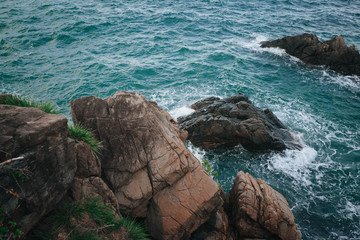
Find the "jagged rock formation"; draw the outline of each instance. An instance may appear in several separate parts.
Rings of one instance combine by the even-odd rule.
[[[269,109],[262,110],[254,106],[251,102],[245,95],[240,93],[238,95],[223,99],[212,97],[205,99],[195,103],[191,106],[196,111],[189,115],[178,119],[180,129],[188,130],[188,138],[195,146],[199,146],[207,149],[221,147],[232,147],[240,144],[245,148],[249,150],[283,150],[288,148],[293,149],[300,149],[301,147],[293,138],[289,131],[273,113]]]
[[[1,166],[0,169],[0,202],[1,208],[11,216],[13,221],[17,222],[17,227],[25,234],[46,214],[53,210],[58,202],[62,199],[71,185],[76,171],[76,163],[74,147],[74,142],[68,138],[67,118],[59,115],[47,114],[35,108],[25,108],[3,105],[0,104],[0,162],[4,163],[6,160],[20,157],[20,160],[14,160]]]
[[[121,214],[143,217],[153,239],[185,239],[228,240],[246,238],[300,239],[301,235],[295,225],[293,216],[284,197],[261,180],[255,181],[249,174],[239,173],[229,194],[225,197],[224,193],[214,181],[207,175],[197,159],[186,149],[183,142],[187,133],[178,129],[174,120],[161,108],[155,103],[148,101],[138,93],[119,92],[104,100],[94,97],[86,97],[71,102],[74,123],[80,122],[87,127],[93,129],[105,147],[99,160],[93,155],[89,146],[82,142],[76,143],[68,137],[67,120],[59,115],[46,114],[36,108],[22,108],[0,104],[0,204],[23,232],[26,239],[37,239],[25,235],[37,224],[37,229],[49,233],[53,218],[45,215],[54,209],[58,211],[63,203],[85,200],[90,196],[99,198],[110,205],[115,217],[121,217]],[[81,233],[101,227],[90,215],[84,214],[80,219],[70,218],[71,225],[75,226],[77,232]],[[102,237],[106,239],[126,239],[130,238],[127,230],[121,227],[113,231],[104,231]],[[50,233],[57,240],[67,239],[72,231],[68,226]],[[229,99],[225,104],[232,104],[241,98],[242,104],[249,103],[242,94]],[[196,104],[201,109],[210,107],[215,99],[210,99]],[[5,163],[6,159],[14,159]],[[223,205],[226,200],[226,210]],[[23,157],[18,160],[12,158]]]
[[[279,238],[285,240],[301,240],[301,233],[298,229],[294,221],[294,217],[285,198],[280,194],[260,179],[257,182],[249,173],[239,172],[237,175],[232,188],[227,196],[227,211],[232,225],[236,230],[237,238],[262,238],[260,239]]]
[[[284,49],[289,54],[298,58],[306,63],[316,65],[324,65],[337,72],[347,75],[355,75],[360,76],[360,55],[358,50],[353,46],[348,47],[341,36],[337,36],[330,40],[323,42],[319,41],[316,35],[304,33],[304,34],[296,36],[289,36],[279,39],[271,41],[266,41],[261,43],[261,47],[278,47]]]
[[[189,238],[192,232],[209,219],[212,212],[216,212],[223,204],[223,200],[221,196],[222,191],[218,186],[204,171],[198,160],[186,149],[180,137],[180,132],[171,116],[153,102],[148,101],[138,93],[118,92],[114,96],[103,100],[92,96],[74,100],[71,103],[73,122],[82,124],[88,128],[93,129],[98,138],[103,142],[104,148],[102,159],[102,166],[103,176],[110,185],[118,200],[121,212],[127,214],[138,217],[146,217],[147,225],[154,239],[184,239]]]

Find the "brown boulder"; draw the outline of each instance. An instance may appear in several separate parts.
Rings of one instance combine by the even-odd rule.
[[[245,95],[240,93],[240,94],[227,98],[223,99],[212,97],[202,100],[191,105],[196,111],[189,115],[178,119],[180,128],[187,131],[189,135],[188,138],[194,145],[207,149],[222,147],[232,147],[240,144],[248,150],[270,150],[301,149],[301,147],[291,135],[289,130],[281,122],[269,109],[262,110],[254,106],[251,102]]]
[[[155,239],[183,239],[188,237],[192,232],[209,219],[210,215],[222,206],[221,191],[217,185],[204,171],[198,160],[187,150],[183,143],[186,133],[181,133],[172,117],[155,103],[147,100],[139,93],[117,92],[114,96],[103,100],[92,96],[74,100],[71,104],[73,121],[93,130],[104,146],[101,159],[103,177],[105,181],[113,191],[118,201],[121,212],[136,217],[148,217],[147,225]]]
[[[330,40],[323,42],[319,41],[316,35],[315,35],[305,33],[297,36],[289,36],[279,39],[270,41],[262,42],[260,46],[264,48],[269,47],[278,47],[284,49],[289,54],[298,58],[306,63],[314,65],[324,65],[337,72],[347,75],[355,75],[360,76],[360,55],[358,50],[353,46],[348,47],[342,37],[337,36]]]
[[[17,223],[17,227],[26,234],[43,216],[55,208],[56,204],[61,200],[70,187],[76,171],[76,161],[75,154],[73,150],[74,142],[67,137],[68,133],[67,119],[61,115],[47,114],[38,109],[3,105],[0,104],[0,161],[2,164],[0,167],[0,184],[2,188],[0,191],[0,205],[8,214],[11,219]],[[3,162],[9,159],[14,159],[6,163]]]
[[[267,239],[273,237],[277,237],[284,240],[301,240],[301,232],[298,230],[294,220],[294,217],[285,198],[280,194],[260,179],[257,181],[249,174],[241,171],[237,175],[232,188],[227,195],[227,211],[231,225],[235,228],[239,237],[256,238],[263,238]]]
[[[188,239],[196,229],[210,218],[211,213],[223,204],[218,185],[206,174],[200,165],[195,171],[188,173],[175,184],[167,188],[155,195],[153,200],[150,206],[147,221],[150,231],[155,239]]]

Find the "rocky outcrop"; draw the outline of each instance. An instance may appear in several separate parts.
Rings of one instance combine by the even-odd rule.
[[[74,150],[74,142],[68,138],[67,118],[59,115],[47,114],[35,108],[26,108],[3,105],[0,104],[0,161],[2,165],[0,167],[0,203],[1,207],[13,221],[17,223],[17,227],[25,234],[46,214],[55,208],[56,204],[61,200],[71,186],[76,170],[76,159]]]
[[[360,76],[360,55],[358,50],[353,46],[348,47],[341,36],[337,36],[330,40],[323,42],[319,41],[316,35],[304,33],[304,34],[296,36],[290,36],[271,41],[262,42],[260,47],[278,47],[284,49],[289,54],[298,58],[307,64],[320,65],[324,65],[337,72],[347,75],[355,75]]]
[[[236,177],[234,184],[227,196],[227,212],[230,220],[230,224],[235,228],[238,238],[259,238],[263,239],[278,238],[285,240],[301,240],[301,233],[298,229],[294,221],[294,217],[285,198],[280,194],[260,179],[256,181],[249,173],[239,172]]]
[[[223,99],[213,97],[205,99],[193,104],[191,107],[196,111],[189,115],[178,119],[179,127],[187,131],[189,135],[188,139],[196,146],[208,149],[220,147],[232,147],[240,144],[245,148],[249,150],[283,150],[288,148],[293,149],[300,149],[301,147],[293,138],[289,131],[273,113],[269,109],[262,110],[254,106],[246,96],[240,93],[238,95]]]
[[[5,224],[9,220],[17,222],[17,227],[24,232],[24,236],[36,225],[37,230],[51,235],[56,239],[66,239],[73,233],[86,234],[96,229],[96,234],[106,239],[128,239],[130,233],[123,227],[108,232],[88,211],[79,217],[69,217],[70,224],[54,228],[52,214],[63,210],[62,206],[79,206],[85,202],[97,201],[112,206],[108,213],[118,220],[122,214],[145,218],[146,225],[153,239],[188,239],[227,240],[245,238],[263,238],[300,239],[301,235],[294,222],[294,218],[284,197],[261,180],[256,181],[249,174],[239,173],[232,189],[226,198],[223,191],[219,187],[204,170],[200,163],[185,147],[183,142],[187,134],[186,130],[179,130],[174,120],[161,108],[138,93],[119,92],[104,100],[94,97],[87,97],[71,101],[73,121],[93,130],[104,146],[103,154],[98,158],[91,152],[91,148],[83,142],[75,142],[68,138],[67,120],[59,115],[47,114],[37,109],[0,105],[0,197],[1,211],[7,211]],[[210,114],[219,113],[238,118],[239,123],[245,116],[260,122],[263,116],[274,125],[282,126],[275,116],[252,106],[246,96],[241,94],[224,100],[212,98],[196,103],[193,107],[204,112],[211,108]],[[239,113],[235,108],[245,108],[248,112]],[[226,212],[223,206],[226,199]],[[262,124],[269,128],[269,123]]]
[[[148,228],[155,239],[187,239],[195,230],[209,219],[212,213],[221,208],[223,201],[219,187],[204,171],[198,160],[186,149],[183,143],[186,133],[179,130],[171,116],[153,102],[148,101],[138,93],[118,92],[114,96],[103,100],[92,96],[74,100],[71,104],[73,121],[93,130],[104,146],[101,158],[102,176],[113,191],[119,203],[119,208],[122,213],[137,217],[145,217]]]

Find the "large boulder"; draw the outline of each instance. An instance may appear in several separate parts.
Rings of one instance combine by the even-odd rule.
[[[337,36],[330,40],[323,42],[319,41],[316,35],[304,33],[304,34],[296,36],[288,36],[280,39],[262,42],[260,47],[278,47],[284,49],[289,54],[298,58],[306,63],[314,65],[324,65],[337,72],[347,75],[355,75],[360,76],[360,55],[358,50],[353,46],[348,47],[342,37]]]
[[[86,127],[92,129],[104,146],[101,157],[102,177],[114,193],[119,203],[119,207],[122,213],[137,217],[145,217],[148,228],[155,239],[186,239],[201,225],[209,219],[212,213],[217,211],[222,205],[221,189],[204,171],[198,160],[185,148],[183,141],[186,135],[179,130],[171,116],[155,103],[147,100],[139,93],[117,92],[115,95],[104,100],[91,96],[71,101],[72,115],[74,123],[80,123]]]
[[[178,119],[179,127],[189,132],[188,139],[195,145],[207,149],[222,147],[232,147],[240,144],[245,148],[249,150],[283,150],[288,148],[293,149],[300,149],[301,147],[294,139],[287,128],[281,122],[269,109],[262,110],[254,106],[251,101],[242,93],[228,98],[222,99],[215,97],[208,98],[195,103],[191,107],[196,111],[189,115]]]
[[[9,219],[17,223],[17,227],[25,234],[45,215],[55,208],[56,204],[61,200],[71,186],[76,170],[76,158],[73,149],[75,143],[67,137],[68,135],[67,118],[59,115],[47,114],[38,109],[4,105],[0,105],[0,187],[0,204],[2,211],[6,212]]]
[[[301,240],[301,232],[298,230],[294,220],[294,217],[285,198],[280,194],[260,179],[256,181],[250,174],[241,171],[237,175],[231,190],[227,195],[226,209],[229,217],[230,224],[236,231],[238,238],[259,238],[263,239],[278,238],[285,240]]]

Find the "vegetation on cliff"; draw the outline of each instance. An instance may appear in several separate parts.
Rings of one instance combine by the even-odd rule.
[[[22,107],[32,107],[37,108],[45,112],[45,113],[54,114],[58,114],[61,112],[55,109],[57,107],[50,102],[45,102],[41,103],[29,98],[19,96],[15,95],[10,95],[0,99],[0,104],[12,105]]]
[[[82,141],[89,145],[91,149],[91,150],[95,157],[99,157],[103,148],[103,146],[101,142],[97,140],[92,132],[88,129],[84,127],[80,124],[75,124],[74,126],[68,125],[69,133],[69,137],[73,139],[77,142],[81,142]]]
[[[43,232],[38,232],[37,237],[44,239],[56,239],[60,236],[66,236],[66,239],[85,239],[89,240],[106,239],[116,239],[114,238],[125,239],[130,238],[136,240],[144,240],[149,239],[149,235],[146,232],[143,226],[136,222],[136,220],[128,217],[118,217],[111,206],[104,204],[100,198],[91,196],[79,201],[66,202],[52,217],[51,231]]]

